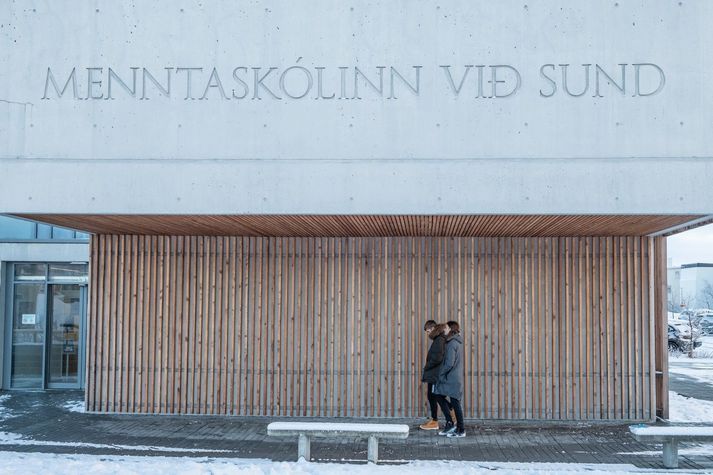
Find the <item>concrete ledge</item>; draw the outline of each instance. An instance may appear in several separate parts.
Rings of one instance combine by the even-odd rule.
[[[0,159],[0,171],[4,184],[0,192],[0,213],[113,214],[692,214],[713,215],[713,189],[709,182],[713,172],[713,158],[677,158],[561,159],[533,158],[529,159],[409,160],[104,160]]]

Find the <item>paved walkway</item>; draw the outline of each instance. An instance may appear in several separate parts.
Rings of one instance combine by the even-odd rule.
[[[680,368],[689,371],[693,370],[713,374],[713,364],[708,360],[686,359],[679,358],[668,361],[671,368],[669,372],[669,387],[671,391],[674,391],[684,396],[704,400],[713,401],[713,385],[708,382],[702,381],[688,375],[677,373],[675,369]]]
[[[64,406],[81,399],[83,393],[75,391],[48,391],[44,392],[0,392],[3,407],[0,411],[0,451],[129,455],[196,456],[264,458],[280,461],[295,460],[298,441],[290,439],[277,439],[266,436],[266,424],[275,419],[260,417],[170,416],[89,414],[69,411]],[[387,420],[409,424],[412,429],[409,438],[403,441],[385,441],[380,444],[380,458],[385,461],[400,462],[412,460],[444,459],[501,462],[623,463],[645,468],[662,468],[660,445],[639,443],[629,435],[627,426],[618,424],[545,424],[544,428],[532,423],[512,424],[470,421],[465,425],[469,436],[464,439],[448,439],[417,428],[418,420]],[[312,443],[312,457],[321,460],[366,461],[366,441],[347,440],[340,443],[318,441]],[[680,468],[713,470],[713,454],[694,444],[681,444]]]

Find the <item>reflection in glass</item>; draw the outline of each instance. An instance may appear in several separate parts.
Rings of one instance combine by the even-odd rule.
[[[4,216],[0,216],[0,239],[35,239],[35,223],[31,221],[27,221],[22,219],[18,219]]]
[[[69,229],[56,227],[53,227],[52,233],[53,235],[53,239],[74,239],[74,231]]]
[[[15,285],[14,291],[11,378],[11,387],[16,388],[42,388],[44,336],[45,332],[46,298],[44,284],[24,283]]]
[[[44,224],[38,223],[37,226],[37,238],[40,239],[51,239],[52,235],[52,226]]]
[[[87,282],[87,264],[50,264],[49,273],[49,277],[51,281],[62,281],[83,283]]]
[[[15,264],[15,280],[20,281],[44,281],[46,277],[46,264]]]
[[[81,315],[81,304],[80,287],[76,285],[51,285],[51,306],[50,311],[51,339],[49,347],[49,383],[77,384],[78,380],[79,348],[79,342]]]

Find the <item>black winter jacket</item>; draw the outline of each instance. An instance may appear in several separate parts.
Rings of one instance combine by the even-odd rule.
[[[446,341],[445,335],[442,332],[435,336],[427,354],[426,363],[423,369],[422,381],[433,384],[437,382],[440,371],[440,367],[443,361],[445,353]]]

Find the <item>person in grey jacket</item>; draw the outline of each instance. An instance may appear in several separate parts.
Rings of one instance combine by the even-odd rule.
[[[438,395],[437,400],[447,420],[445,428],[438,434],[450,437],[465,437],[464,421],[461,401],[463,396],[464,380],[463,351],[463,341],[460,335],[460,328],[458,323],[454,321],[449,321],[445,332],[447,340],[444,358],[433,392]],[[454,409],[456,421],[452,418],[449,409]]]

